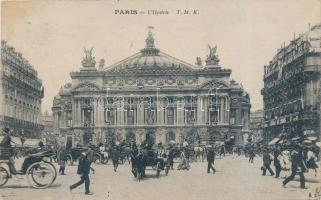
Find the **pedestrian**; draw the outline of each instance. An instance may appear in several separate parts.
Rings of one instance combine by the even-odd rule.
[[[225,158],[225,148],[223,144],[220,149],[220,159],[222,156],[222,154]]]
[[[249,163],[253,163],[254,162],[255,152],[254,154],[254,149],[255,148],[251,147],[249,149]]]
[[[112,149],[111,155],[113,164],[114,172],[116,172],[118,167],[120,155],[120,151],[119,146],[115,145],[114,145]]]
[[[291,161],[292,159],[291,168],[291,175],[284,180],[282,184],[283,184],[283,187],[286,187],[286,184],[292,180],[294,179],[295,175],[299,175],[300,177],[300,187],[303,189],[305,189],[305,181],[304,172],[306,169],[303,159],[302,151],[298,144],[296,145],[294,149],[291,153]]]
[[[264,150],[263,151],[263,167],[261,168],[263,172],[262,175],[265,176],[266,174],[266,170],[268,170],[270,172],[271,176],[274,176],[274,173],[270,166],[272,161],[271,157],[268,150],[266,149]]]
[[[211,168],[212,170],[215,175],[216,170],[213,166],[214,164],[215,156],[215,152],[213,147],[211,147],[208,149],[207,158],[208,165],[207,169],[207,173],[210,173]]]
[[[59,167],[60,165],[59,171],[60,175],[66,175],[65,172],[65,167],[67,159],[67,152],[65,148],[61,148],[60,153],[59,151],[58,161]]]
[[[0,144],[0,147],[4,148],[2,149],[4,150],[0,151],[1,154],[0,157],[4,157],[1,159],[8,160],[9,160],[9,162],[8,164],[10,172],[14,174],[18,173],[18,172],[15,167],[15,163],[14,159],[15,153],[12,147],[12,143],[16,144],[12,140],[11,133],[9,128],[5,127],[3,130],[4,134],[4,136]],[[10,175],[11,177],[11,174]]]
[[[237,148],[235,145],[232,150],[232,158],[235,159],[233,158],[237,157]]]
[[[90,173],[91,166],[90,168],[91,163],[91,159],[89,157],[89,153],[87,152],[83,152],[79,160],[79,166],[78,164],[77,174],[81,175],[80,176],[80,181],[70,186],[70,190],[72,190],[77,187],[84,183],[85,183],[85,194],[87,195],[91,195],[94,193],[91,193],[89,188],[90,184],[89,171]]]
[[[170,166],[170,170],[171,168],[173,171],[174,167],[173,169],[174,162],[174,159],[176,151],[175,147],[170,147],[168,155],[168,161]]]
[[[180,156],[180,162],[177,169],[180,170],[189,170],[190,168],[190,167],[186,158],[185,154],[185,150],[183,149]]]
[[[275,172],[276,174],[275,178],[279,178],[281,170],[282,169],[280,159],[281,161],[281,153],[279,148],[276,148],[273,153],[274,159],[273,158],[275,168]]]
[[[313,169],[315,172],[315,176],[317,176],[317,171],[318,165],[316,163],[316,157],[313,151],[312,150],[308,150],[307,152],[307,156],[306,165],[308,169]]]

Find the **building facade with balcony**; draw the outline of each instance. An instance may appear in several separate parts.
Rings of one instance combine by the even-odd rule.
[[[250,127],[251,135],[250,137],[253,143],[254,141],[255,143],[259,142],[263,140],[263,130],[264,114],[263,110],[257,110],[255,111],[250,113]]]
[[[150,31],[146,40],[146,46],[139,52],[119,62],[108,67],[104,67],[104,60],[100,60],[99,66],[95,67],[95,60],[92,54],[92,50],[85,50],[86,55],[83,59],[80,71],[71,73],[72,82],[64,85],[60,90],[58,95],[54,98],[52,110],[53,111],[55,132],[76,144],[85,144],[91,141],[95,143],[113,140],[135,140],[139,143],[146,139],[153,140],[154,143],[166,143],[172,140],[178,142],[186,140],[192,143],[202,142],[204,143],[215,140],[223,140],[234,135],[237,142],[241,142],[243,133],[248,132],[249,126],[250,97],[243,89],[241,85],[230,79],[231,69],[221,69],[215,47],[210,49],[210,53],[207,57],[205,66],[202,65],[201,59],[197,57],[197,64],[192,65],[165,53],[155,47],[153,35]]]
[[[0,114],[0,128],[8,127],[15,136],[25,135],[28,138],[38,138],[43,128],[41,121],[41,104],[44,93],[42,82],[38,77],[37,72],[25,58],[11,46],[7,45],[6,41],[1,41],[1,79]]]
[[[264,106],[264,122],[263,126],[265,143],[269,141],[284,131],[292,137],[297,136],[301,136],[306,133],[315,134],[320,140],[320,102],[321,92],[320,88],[321,52],[321,23],[314,26],[307,32],[292,40],[290,44],[279,49],[274,57],[264,69],[264,87],[261,92],[263,96]]]

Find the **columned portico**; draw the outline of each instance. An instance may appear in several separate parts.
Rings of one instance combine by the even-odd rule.
[[[195,144],[199,142],[209,143],[209,131],[215,130],[215,140],[223,140],[227,131],[232,130],[229,135],[242,135],[242,130],[248,128],[248,117],[250,105],[248,95],[237,82],[229,79],[232,70],[221,68],[215,48],[211,48],[205,66],[194,66],[162,52],[154,46],[153,35],[149,33],[146,43],[146,47],[138,53],[111,66],[98,69],[94,66],[96,62],[91,51],[86,50],[86,57],[84,57],[80,71],[71,73],[72,83],[64,85],[54,101],[53,111],[55,119],[55,129],[59,132],[67,132],[67,120],[72,123],[69,129],[80,134],[93,133],[93,141],[107,142],[113,138],[128,140],[134,134],[135,140],[139,143],[147,137],[152,137],[158,142],[168,142],[172,140],[179,142],[186,139]],[[71,102],[71,121],[65,111],[65,106]]]

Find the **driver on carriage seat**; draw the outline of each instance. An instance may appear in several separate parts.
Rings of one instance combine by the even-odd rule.
[[[145,155],[147,155],[147,158],[152,158],[154,157],[153,144],[150,140],[145,139],[142,144],[142,146],[141,144],[142,148],[146,153]]]
[[[15,167],[14,162],[14,153],[12,148],[11,143],[15,143],[12,140],[10,133],[10,129],[6,127],[3,129],[4,135],[4,136],[0,144],[0,148],[1,147],[8,150],[6,153],[6,155],[1,155],[1,157],[5,157],[4,158],[9,160],[9,163],[8,163],[10,171],[13,173],[18,173],[18,172]]]

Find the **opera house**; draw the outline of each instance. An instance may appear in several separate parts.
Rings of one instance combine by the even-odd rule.
[[[151,140],[155,143],[167,143],[172,140],[178,143],[186,140],[193,144],[207,143],[234,138],[237,144],[243,144],[244,134],[248,134],[249,125],[250,101],[249,95],[244,91],[242,86],[230,78],[231,70],[222,68],[219,64],[219,59],[216,52],[217,47],[209,47],[210,52],[205,61],[205,66],[199,57],[195,65],[183,61],[161,51],[155,47],[153,35],[150,31],[146,40],[146,46],[137,53],[105,68],[103,58],[99,63],[97,68],[95,59],[92,54],[92,50],[85,50],[85,56],[82,61],[82,66],[79,71],[70,73],[72,82],[64,85],[54,99],[52,109],[54,117],[54,123],[56,133],[68,140],[74,145],[79,144],[85,145],[92,141],[94,143],[125,140],[130,141],[135,140],[139,144],[145,139]]]

